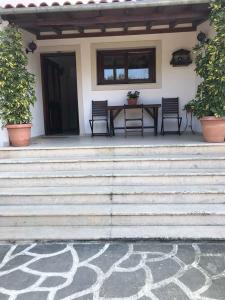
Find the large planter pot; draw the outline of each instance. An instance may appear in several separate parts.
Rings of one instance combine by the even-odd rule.
[[[204,140],[207,142],[218,143],[224,142],[225,136],[225,118],[208,117],[204,117],[199,121],[201,122]]]
[[[128,101],[128,105],[137,105],[138,98],[128,98],[127,101]]]
[[[10,146],[20,147],[24,146],[28,146],[30,144],[31,130],[32,124],[16,124],[12,125],[6,125],[6,127],[8,131],[9,140]]]

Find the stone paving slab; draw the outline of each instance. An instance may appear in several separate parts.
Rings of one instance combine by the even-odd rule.
[[[216,300],[225,300],[225,242],[156,242],[152,241],[134,242],[124,242],[88,242],[54,243],[10,244],[0,244],[0,300],[84,300],[107,299],[145,300],[149,299],[156,300]]]

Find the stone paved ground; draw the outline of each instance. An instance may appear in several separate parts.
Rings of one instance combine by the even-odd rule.
[[[14,245],[0,244],[0,300],[73,300],[110,299],[145,300],[149,299],[158,300],[181,300],[194,299],[199,300],[216,299],[225,300],[225,242],[212,243],[208,242],[194,243],[171,242],[165,243],[148,241],[131,243],[121,242],[61,243]]]

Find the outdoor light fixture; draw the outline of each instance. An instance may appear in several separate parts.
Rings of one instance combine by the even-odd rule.
[[[201,43],[203,43],[207,41],[206,36],[206,34],[202,32],[200,32],[197,36],[197,40]]]
[[[27,49],[26,47],[26,52],[28,55],[29,52],[33,53],[37,48],[36,42],[35,44],[33,41],[29,43]]]

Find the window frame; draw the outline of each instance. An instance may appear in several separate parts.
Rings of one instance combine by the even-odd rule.
[[[119,85],[123,84],[152,83],[156,83],[156,47],[151,47],[147,48],[139,48],[125,49],[103,50],[97,50],[97,81],[97,85]],[[129,55],[142,53],[144,52],[149,52],[149,54],[154,58],[149,60],[149,75],[150,73],[151,75],[150,70],[152,71],[152,75],[147,79],[128,79],[128,57]],[[107,55],[111,56],[116,55],[124,55],[125,60],[124,58],[125,64],[124,63],[125,74],[125,79],[121,80],[105,80],[104,77],[104,57]]]

